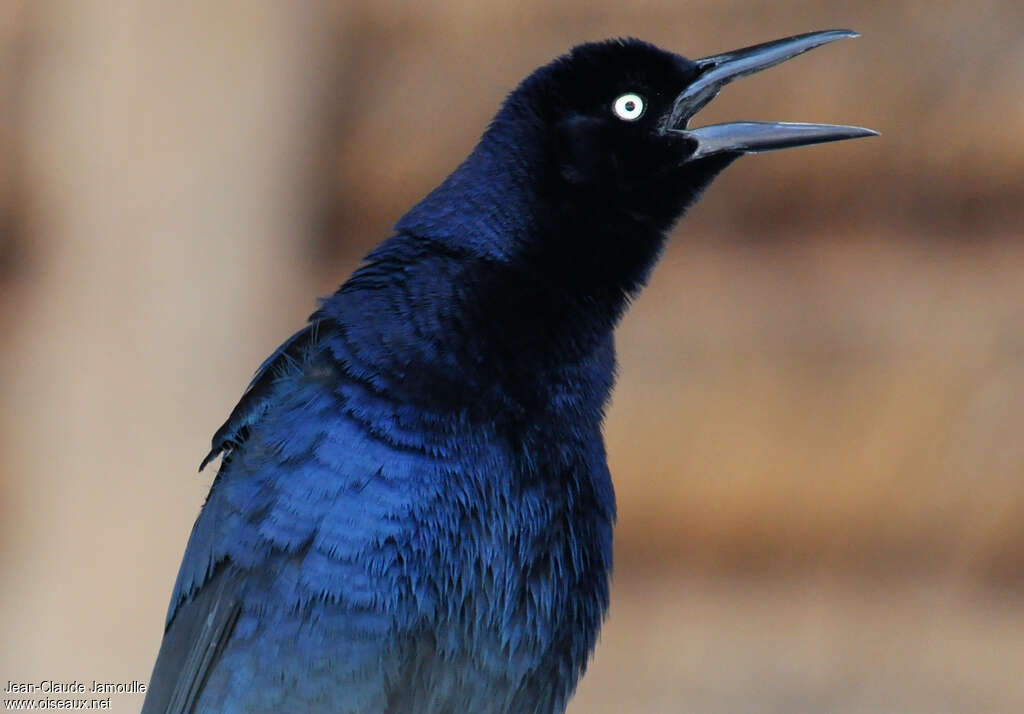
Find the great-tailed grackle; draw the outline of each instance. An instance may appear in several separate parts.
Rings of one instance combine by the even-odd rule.
[[[718,173],[742,154],[872,135],[868,129],[829,125],[741,122],[690,129],[687,122],[729,82],[854,32],[836,30],[812,33],[694,61],[633,39],[584,44],[531,74],[509,95],[473,152],[444,182],[400,219],[392,236],[264,363],[226,422],[216,433],[204,465],[221,453],[223,462],[191,534],[167,613],[166,630],[142,712],[311,712],[425,714],[545,714],[563,711],[592,650],[609,597],[614,499],[601,432],[602,417],[614,379],[613,328],[657,261],[668,231]]]

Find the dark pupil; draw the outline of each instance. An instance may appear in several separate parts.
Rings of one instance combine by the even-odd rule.
[[[627,112],[631,112],[635,109],[636,105],[634,101],[630,100],[625,103],[625,108]]]

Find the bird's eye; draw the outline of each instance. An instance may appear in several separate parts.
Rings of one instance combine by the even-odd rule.
[[[613,104],[613,110],[616,116],[625,121],[634,121],[638,119],[643,115],[645,108],[645,104],[643,98],[634,93],[627,93],[618,97]]]

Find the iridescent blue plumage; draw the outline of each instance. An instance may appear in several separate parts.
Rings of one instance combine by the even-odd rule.
[[[396,235],[380,245],[342,287],[266,361],[214,440],[203,466],[222,453],[223,462],[191,535],[168,611],[166,629],[143,712],[337,712],[343,714],[554,714],[562,712],[586,664],[608,603],[615,503],[600,430],[614,377],[613,328],[655,264],[670,226],[742,149],[729,150],[729,124],[704,134],[685,129],[685,108],[703,103],[716,86],[696,81],[712,67],[715,81],[729,76],[728,66],[695,63],[636,40],[584,45],[531,75],[511,94],[476,148],[454,174],[397,222]],[[753,58],[807,49],[811,39],[799,38],[735,54],[738,69],[749,73]],[[802,141],[790,124],[756,130],[757,149]],[[737,125],[746,142],[749,124]]]
[[[572,386],[554,400],[574,412],[570,434],[551,440],[568,415],[556,410],[513,425],[493,410],[505,408],[467,367],[463,352],[474,347],[456,336],[449,321],[486,319],[460,303],[461,274],[476,262],[407,237],[390,241],[265,364],[214,443],[214,450],[228,453],[190,540],[168,615],[170,632],[203,592],[230,583],[220,600],[238,603],[237,621],[197,699],[198,711],[244,712],[325,710],[347,712],[527,711],[518,701],[539,696],[537,711],[555,711],[563,705],[591,648],[606,603],[614,509],[599,428],[601,406],[610,386],[611,346],[607,340],[585,360],[562,370]],[[462,379],[475,396],[457,395],[450,384]]]

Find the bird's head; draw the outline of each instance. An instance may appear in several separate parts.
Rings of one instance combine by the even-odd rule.
[[[772,66],[837,39],[857,36],[848,30],[834,30],[801,35],[692,61],[639,40],[618,40],[580,45],[567,55],[536,71],[513,93],[494,123],[500,129],[505,122],[535,124],[544,140],[541,152],[554,159],[567,196],[595,193],[625,209],[639,211],[656,221],[674,220],[718,171],[739,155],[873,135],[871,130],[851,126],[741,121],[690,129],[689,121],[731,81]]]
[[[469,243],[486,253],[502,256],[523,254],[540,258],[561,275],[615,283],[628,294],[640,285],[657,256],[666,232],[722,169],[743,154],[874,135],[872,130],[849,126],[745,121],[690,128],[690,120],[732,80],[766,69],[821,45],[857,34],[846,30],[832,30],[801,35],[696,60],[632,39],[583,44],[530,74],[509,96],[471,156],[444,183],[398,223],[399,230]]]

